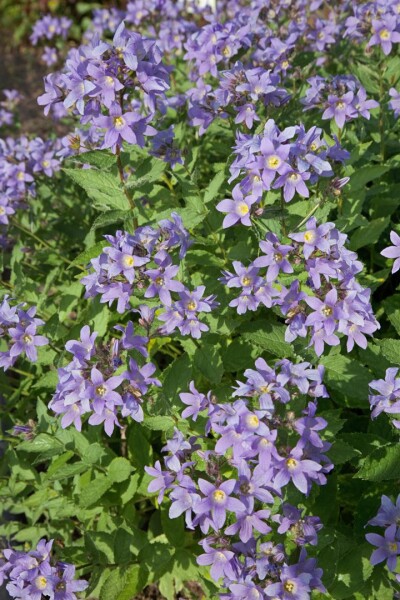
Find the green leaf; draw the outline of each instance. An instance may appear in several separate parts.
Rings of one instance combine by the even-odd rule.
[[[205,204],[212,201],[216,198],[221,187],[226,180],[225,168],[221,168],[215,175],[208,186],[204,192],[204,196],[203,200]]]
[[[101,457],[105,455],[105,451],[103,447],[98,443],[94,443],[89,446],[85,451],[82,457],[83,462],[89,465],[97,463],[101,458]]]
[[[86,266],[92,258],[97,258],[102,252],[104,247],[108,245],[108,241],[102,240],[104,241],[99,242],[87,249],[83,251],[74,259],[72,264],[67,268],[71,268],[74,265],[82,265]]]
[[[149,183],[152,183],[159,180],[167,165],[164,161],[155,157],[147,157],[140,163],[134,172],[129,178],[127,182],[127,187],[130,189],[137,189]]]
[[[294,355],[293,347],[288,343],[284,339],[286,327],[282,325],[270,322],[264,319],[252,322],[240,328],[244,340],[256,345],[261,349],[279,358],[288,358]]]
[[[133,469],[131,465],[127,459],[123,457],[115,457],[108,466],[108,472],[110,479],[114,482],[120,482],[124,481],[128,479]]]
[[[378,448],[371,453],[364,461],[361,468],[357,474],[358,479],[359,478],[377,482],[386,480],[397,479],[400,477],[400,445]]]
[[[115,225],[120,222],[125,221],[130,215],[133,216],[133,212],[130,210],[110,210],[100,214],[95,220],[92,225],[90,231],[93,231],[99,228],[104,227],[111,225]]]
[[[143,467],[151,464],[152,454],[152,448],[140,424],[134,422],[129,425],[127,438],[128,444],[129,456],[135,466],[142,469]]]
[[[365,226],[358,229],[353,233],[350,242],[350,248],[355,251],[363,247],[371,244],[375,244],[379,239],[383,231],[386,229],[390,222],[390,217],[383,217],[371,221]]]
[[[145,416],[143,423],[143,426],[151,430],[158,431],[167,431],[174,427],[175,421],[171,417],[165,416]]]
[[[125,572],[124,589],[117,595],[116,600],[131,600],[135,596],[143,589],[146,584],[147,580],[144,575],[143,571],[138,564],[134,564],[128,568]]]
[[[381,348],[383,354],[391,363],[396,364],[400,364],[400,340],[394,339],[386,339],[382,340],[378,340],[378,343]]]
[[[55,390],[58,382],[58,375],[56,371],[49,370],[43,375],[38,379],[32,387],[36,389],[48,389]]]
[[[169,542],[175,547],[180,547],[184,545],[185,539],[185,530],[184,519],[182,515],[177,518],[171,519],[168,514],[169,510],[163,508],[161,512],[161,521],[164,532]]]
[[[47,475],[46,479],[50,481],[57,481],[69,478],[81,473],[88,469],[87,465],[81,462],[76,462],[74,463],[65,465],[59,469],[55,472]]]
[[[350,407],[359,408],[369,408],[368,398],[369,390],[368,384],[373,378],[372,373],[366,368],[361,365],[356,359],[337,354],[322,357],[320,361],[325,367],[325,373],[324,382],[334,391],[330,394],[334,400]]]
[[[180,403],[179,396],[178,397],[179,392],[186,391],[188,388],[189,383],[192,378],[192,365],[189,356],[183,355],[174,361],[164,372],[164,379],[163,392],[167,400],[169,406]]]
[[[201,344],[201,346],[196,349],[194,356],[194,365],[209,382],[217,384],[221,381],[224,369],[221,357],[219,350],[216,346],[212,346],[208,344]]]
[[[46,433],[41,433],[32,440],[30,441],[25,441],[17,446],[17,450],[29,453],[46,453],[47,455],[58,454],[62,453],[64,450],[64,446],[59,440],[52,436]]]
[[[362,167],[356,170],[350,177],[349,187],[352,192],[363,188],[369,182],[379,178],[388,171],[391,167],[383,165],[367,165],[369,166]]]
[[[89,151],[79,155],[73,157],[73,162],[78,162],[84,164],[88,164],[99,168],[108,170],[116,166],[116,159],[115,155],[108,150],[96,150],[92,151]]]
[[[81,490],[79,498],[79,503],[80,507],[85,508],[91,506],[97,502],[113,484],[111,478],[103,474],[100,474]]]
[[[398,334],[400,335],[400,294],[396,294],[384,300],[382,304],[384,305],[385,313],[388,318]]]
[[[130,210],[130,205],[128,200],[117,177],[103,171],[91,169],[74,169],[64,168],[63,171],[76,183],[85,190],[88,196],[94,201],[96,206],[104,209],[105,207],[123,210]]]
[[[124,589],[125,581],[125,573],[123,568],[114,568],[104,583],[100,591],[99,600],[116,600],[120,592]]]

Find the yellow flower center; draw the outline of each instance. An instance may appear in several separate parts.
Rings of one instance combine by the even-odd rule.
[[[56,31],[56,27],[54,25],[50,25],[48,29],[50,33],[54,33]]]
[[[345,108],[345,103],[343,101],[339,101],[336,103],[336,107],[341,110]]]
[[[186,305],[188,310],[193,311],[196,309],[197,305],[196,301],[194,300],[190,300]]]
[[[47,160],[43,160],[42,163],[42,167],[45,168],[46,168],[50,166],[50,162]]]
[[[246,418],[246,422],[247,426],[253,429],[254,429],[258,428],[259,424],[259,418],[255,415],[248,415]]]
[[[259,175],[254,175],[253,180],[253,182],[258,183],[262,180],[261,179]]]
[[[98,396],[102,397],[106,394],[107,390],[105,386],[103,385],[101,385],[96,387],[95,391]]]
[[[262,87],[260,85],[256,85],[254,88],[254,92],[257,94],[260,94],[262,91]]]
[[[312,151],[316,151],[317,149],[317,145],[314,141],[310,146],[310,150]]]
[[[287,69],[289,66],[289,62],[286,60],[285,59],[282,63],[282,65],[281,65],[283,69]]]
[[[244,216],[248,214],[249,212],[249,208],[246,203],[240,203],[237,208],[237,212],[241,215]]]
[[[388,29],[384,28],[379,32],[379,36],[382,40],[386,41],[390,39],[390,33]]]
[[[273,155],[269,157],[267,161],[268,167],[272,169],[276,169],[280,166],[281,162],[281,160],[278,156],[274,155]]]
[[[297,173],[293,173],[289,175],[289,179],[292,181],[297,181],[299,179],[299,175]]]
[[[47,580],[44,576],[40,576],[35,579],[35,584],[38,590],[43,590],[46,588],[47,584]]]
[[[298,463],[294,458],[289,458],[286,460],[286,464],[289,469],[295,469]]]
[[[215,490],[212,495],[214,500],[217,504],[221,504],[225,501],[226,497],[226,495],[224,491],[219,489],[217,490]]]
[[[228,46],[227,46],[223,48],[222,52],[223,56],[228,57],[230,57],[232,53],[231,48]]]
[[[241,282],[243,286],[249,286],[252,282],[252,278],[248,276],[243,276]]]
[[[278,252],[274,254],[274,260],[275,262],[279,262],[282,261],[283,257],[284,256],[280,253]]]
[[[134,264],[134,260],[133,256],[129,255],[125,255],[122,261],[125,267],[129,268],[133,266]]]
[[[23,336],[23,340],[25,344],[31,343],[33,339],[31,335],[26,334]]]
[[[313,230],[309,230],[305,232],[304,237],[305,242],[310,243],[312,243],[315,239],[315,233]]]
[[[106,75],[105,80],[106,85],[111,86],[109,87],[113,86],[114,82],[114,80],[111,76],[107,76]]]
[[[287,580],[283,585],[284,590],[289,593],[293,593],[295,590],[295,584],[293,581]]]
[[[6,212],[5,208],[2,206],[0,206],[0,215],[4,215]]]
[[[25,175],[26,174],[22,171],[19,171],[17,175],[17,179],[20,181],[24,181]]]
[[[157,277],[155,281],[156,284],[160,286],[162,286],[164,284],[164,280],[163,277]]]
[[[262,393],[268,393],[270,390],[269,386],[267,385],[263,386],[262,386],[259,388]]]
[[[114,124],[117,129],[122,128],[125,124],[125,120],[120,116],[116,116],[118,117],[114,117]]]
[[[330,317],[332,315],[333,311],[332,307],[328,306],[324,306],[323,310],[322,308],[322,312],[326,317]]]

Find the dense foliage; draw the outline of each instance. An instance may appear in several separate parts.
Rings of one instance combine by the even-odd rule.
[[[57,3],[30,25],[29,43],[43,48],[42,60],[49,68],[38,103],[48,118],[71,133],[46,139],[24,135],[23,114],[17,115],[22,90],[4,90],[0,106],[0,216],[2,259],[0,314],[0,377],[3,441],[0,492],[2,506],[0,580],[12,598],[129,600],[153,582],[164,598],[219,598],[223,600],[392,599],[399,589],[400,521],[399,479],[400,366],[400,128],[400,4],[398,0],[324,2],[320,0],[223,0],[213,7],[172,0],[132,0],[124,7],[89,10],[90,4],[63,14]]]

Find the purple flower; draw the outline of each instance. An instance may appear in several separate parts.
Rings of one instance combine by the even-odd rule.
[[[40,335],[36,335],[36,331],[37,327],[33,322],[27,326],[25,326],[18,324],[15,328],[11,327],[9,330],[13,344],[10,348],[9,354],[11,358],[14,358],[25,352],[29,361],[34,362],[37,360],[37,352],[36,347],[40,347],[48,344],[48,338]]]
[[[397,525],[400,520],[400,495],[398,496],[395,505],[388,496],[382,494],[381,501],[381,505],[376,516],[368,522],[369,525],[373,525],[377,526],[386,527],[395,524]]]
[[[227,480],[216,486],[201,478],[197,481],[201,491],[205,497],[194,507],[195,513],[201,517],[211,513],[212,522],[215,530],[219,530],[223,527],[226,520],[226,511],[228,510],[239,514],[245,510],[244,504],[237,499],[230,496],[234,489],[236,484],[235,480]]]
[[[209,392],[206,397],[204,394],[198,392],[194,385],[194,381],[191,381],[189,387],[191,393],[180,393],[179,396],[182,402],[188,406],[188,408],[184,409],[181,415],[183,419],[191,417],[193,421],[196,421],[198,416],[200,412],[204,411],[210,405],[211,399],[211,392]]]
[[[276,189],[283,187],[283,191],[284,197],[285,202],[289,202],[293,198],[296,191],[300,196],[308,198],[309,196],[309,191],[307,187],[304,182],[311,178],[311,174],[308,172],[301,172],[289,171],[276,179],[272,187]]]
[[[330,119],[334,118],[338,128],[343,130],[346,120],[353,118],[355,115],[355,110],[353,106],[354,92],[350,91],[340,97],[333,95],[329,95],[327,102],[328,105],[323,114],[321,119]]]
[[[247,196],[244,196],[238,184],[232,191],[233,200],[226,199],[218,203],[216,207],[218,211],[228,213],[225,217],[223,223],[223,228],[227,228],[235,224],[239,221],[244,225],[249,226],[251,225],[250,215],[251,207],[258,200],[257,196],[251,194]]]
[[[103,413],[106,403],[108,408],[111,409],[116,405],[122,405],[122,400],[120,394],[114,391],[123,381],[124,377],[120,375],[111,377],[107,380],[105,380],[101,372],[94,366],[91,370],[91,382],[88,387],[86,393],[86,397],[91,399],[92,401],[93,410],[99,415]]]
[[[303,453],[302,448],[298,446],[292,450],[288,458],[282,460],[279,470],[274,479],[274,484],[279,488],[284,487],[291,479],[295,486],[304,494],[308,495],[310,488],[310,480],[315,479],[316,473],[322,469],[321,465],[312,460],[302,459]]]
[[[150,493],[159,492],[158,499],[158,503],[161,503],[163,499],[166,490],[170,489],[175,477],[168,471],[164,471],[161,469],[161,465],[159,461],[156,461],[154,467],[145,466],[145,470],[147,474],[154,478],[148,485],[148,490]]]
[[[328,253],[330,249],[330,243],[327,237],[330,230],[334,227],[333,223],[326,223],[318,226],[315,217],[311,217],[306,224],[307,230],[304,232],[289,235],[290,238],[300,243],[304,243],[303,250],[304,256],[307,260],[316,249]]]
[[[293,250],[292,246],[280,244],[277,236],[272,233],[267,233],[266,237],[266,241],[261,241],[259,245],[264,255],[256,259],[252,264],[256,267],[268,267],[266,279],[269,282],[275,281],[281,270],[285,274],[293,273],[293,268],[287,257],[289,253]]]
[[[377,547],[377,549],[372,553],[370,561],[373,566],[386,560],[388,569],[391,571],[395,571],[397,561],[397,557],[400,553],[400,547],[399,536],[397,532],[397,524],[391,524],[385,531],[383,536],[373,533],[367,534],[366,538],[368,542]]]
[[[400,268],[400,237],[395,231],[391,231],[390,236],[391,242],[392,240],[393,246],[386,247],[380,254],[391,259],[395,259],[394,263],[392,267],[392,273],[396,273]]]
[[[296,571],[296,565],[291,566],[284,566],[280,575],[280,581],[281,582],[267,585],[266,592],[268,598],[278,598],[281,600],[308,600],[309,598],[311,575],[306,573],[298,574]]]
[[[145,146],[144,135],[151,135],[154,130],[147,125],[148,119],[135,112],[131,111],[123,113],[119,105],[115,103],[110,108],[110,116],[100,116],[94,119],[94,124],[101,128],[106,129],[106,131],[102,148],[112,148],[114,151],[117,146],[121,147],[124,140],[131,144],[136,144],[141,147]]]
[[[392,49],[392,43],[400,43],[400,33],[396,31],[397,25],[397,20],[387,15],[382,20],[372,19],[372,26],[373,34],[367,45],[369,46],[378,45],[380,44],[385,55],[389,55]]]
[[[90,333],[90,328],[86,325],[81,329],[80,336],[80,341],[75,340],[71,340],[66,343],[65,347],[67,351],[72,353],[75,358],[82,362],[86,360],[90,360],[95,352],[95,340],[98,334],[97,332]]]

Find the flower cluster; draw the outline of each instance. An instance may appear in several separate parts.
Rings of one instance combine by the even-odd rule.
[[[7,294],[3,299],[0,305],[0,338],[5,339],[7,344],[8,350],[0,352],[0,367],[6,370],[14,364],[20,355],[25,354],[27,358],[31,363],[37,361],[37,348],[48,344],[48,340],[45,336],[37,335],[37,328],[45,323],[39,318],[35,317],[36,311],[36,307],[31,307],[26,310],[23,309],[24,304],[19,304],[15,306],[11,306]]]
[[[71,19],[64,17],[58,17],[51,15],[45,15],[36,21],[34,25],[30,40],[33,45],[37,45],[41,39],[51,40],[55,37],[60,37],[65,40],[72,25]]]
[[[392,415],[400,415],[400,380],[397,376],[399,369],[397,368],[388,368],[385,375],[385,379],[371,381],[369,385],[371,389],[376,391],[379,393],[371,396],[370,394],[369,399],[372,411],[371,416],[373,419],[383,412]],[[397,429],[400,429],[400,420],[393,419],[392,422]]]
[[[381,499],[381,505],[376,516],[368,522],[369,525],[381,527],[385,527],[384,535],[382,536],[375,533],[370,533],[365,536],[369,543],[376,547],[371,557],[371,564],[376,565],[385,561],[389,571],[396,572],[397,559],[400,554],[400,529],[399,525],[400,517],[400,495],[398,496],[395,504],[384,494]],[[396,578],[400,582],[400,575],[398,572]]]
[[[345,24],[345,35],[352,39],[363,41],[368,37],[368,47],[379,45],[386,56],[391,53],[393,45],[400,42],[400,6],[398,0],[377,0],[379,1],[360,3],[351,3],[354,14],[346,19]]]
[[[58,17],[50,15],[46,15],[35,22],[30,39],[31,43],[36,46],[41,40],[45,40],[49,41],[55,38],[59,38],[63,40],[67,38],[69,31],[72,25],[72,20],[64,16],[62,17]],[[57,63],[59,59],[57,48],[52,46],[45,45],[41,56],[42,60],[47,66],[51,66]]]
[[[58,369],[58,382],[56,392],[48,406],[57,414],[62,414],[61,426],[65,428],[73,423],[77,430],[81,431],[83,415],[90,414],[89,425],[103,424],[105,432],[111,437],[115,427],[121,427],[118,418],[119,414],[125,418],[129,416],[138,422],[143,421],[144,415],[142,407],[143,397],[151,386],[160,386],[158,379],[152,377],[156,367],[150,362],[140,367],[134,358],[129,357],[127,370],[123,370],[123,361],[120,353],[132,349],[146,357],[149,337],[134,335],[134,325],[130,320],[126,328],[119,326],[115,327],[124,333],[120,342],[114,341],[107,345],[96,344],[97,332],[92,333],[87,325],[82,328],[79,340],[71,340],[66,343],[66,350],[73,355],[73,360],[64,367]],[[152,321],[147,307],[140,307],[139,312],[149,327]]]
[[[178,429],[163,448],[165,471],[159,462],[145,469],[153,478],[148,491],[159,492],[159,503],[167,491],[172,502],[169,511],[170,519],[184,514],[187,528],[199,527],[206,537],[200,542],[205,553],[198,557],[199,564],[211,566],[211,576],[216,580],[223,578],[223,587],[229,591],[219,596],[227,600],[239,600],[253,598],[289,597],[286,592],[291,593],[293,598],[308,599],[312,589],[325,590],[320,580],[322,571],[316,568],[316,560],[308,558],[304,545],[317,543],[317,532],[323,526],[317,517],[304,516],[301,510],[279,499],[283,497],[287,485],[291,483],[303,494],[308,495],[313,484],[323,485],[332,466],[325,454],[331,445],[321,439],[320,432],[328,425],[324,419],[316,416],[316,398],[328,396],[322,382],[323,368],[313,369],[309,363],[294,364],[285,359],[271,367],[261,358],[255,362],[256,369],[245,370],[246,382],[239,382],[233,393],[233,403],[218,404],[209,392],[207,396],[197,391],[192,381],[189,393],[180,394],[186,407],[181,416],[196,420],[200,412],[207,415],[204,435],[186,439]],[[301,550],[297,563],[285,552],[283,543],[275,543],[278,534],[288,536]],[[292,400],[311,395],[312,401],[304,400],[302,413],[296,415]],[[209,480],[196,471],[202,466]]]
[[[291,342],[298,337],[305,338],[310,335],[310,343],[319,357],[324,351],[324,345],[335,346],[340,343],[338,332],[347,336],[347,350],[351,351],[355,343],[364,349],[367,345],[366,334],[370,335],[380,327],[374,316],[370,302],[370,290],[361,286],[356,279],[356,275],[362,271],[362,263],[357,260],[357,253],[348,250],[345,246],[347,236],[336,229],[333,223],[318,224],[313,216],[307,222],[305,231],[288,235],[292,243],[283,244],[275,234],[269,233],[259,245],[263,255],[256,259],[247,267],[238,261],[232,263],[236,273],[224,272],[222,280],[227,286],[241,289],[239,297],[231,301],[229,306],[236,307],[239,315],[249,310],[255,311],[261,303],[268,308],[278,305],[286,320],[287,328],[285,336],[286,341]],[[302,290],[300,273],[307,272],[306,291]],[[259,272],[262,268],[267,268],[264,276]]]
[[[269,105],[279,106],[288,101],[290,96],[285,89],[281,87],[279,75],[261,67],[247,69],[239,61],[229,70],[222,71],[219,75],[219,85],[214,89],[202,79],[198,80],[195,88],[190,89],[187,93],[189,104],[188,114],[191,124],[200,127],[199,131],[201,135],[215,119],[228,118],[233,110],[235,114],[235,124],[244,123],[249,130],[253,127],[254,122],[260,121],[260,107],[265,107]]]
[[[316,108],[323,110],[322,119],[330,120],[334,119],[339,129],[343,129],[345,123],[361,116],[370,120],[370,110],[379,107],[379,103],[374,100],[367,99],[366,91],[355,77],[347,75],[339,75],[328,79],[320,76],[315,76],[307,80],[310,86],[306,91],[306,96],[301,100],[306,110]]]
[[[29,140],[25,135],[14,139],[13,137],[0,138],[0,226],[9,225],[9,216],[14,214],[16,210],[24,206],[24,201],[30,196],[35,196],[36,190],[33,176],[43,174],[47,176],[51,176],[60,169],[61,160],[55,156],[59,145],[58,140],[44,141],[38,137]]]
[[[75,565],[59,562],[52,564],[51,551],[54,539],[46,543],[46,539],[41,539],[34,550],[24,552],[7,549],[2,552],[6,561],[0,560],[0,586],[7,581],[6,588],[10,598],[29,600],[40,600],[45,597],[51,600],[77,600],[75,593],[85,590],[89,584],[84,580],[75,579]]]
[[[158,229],[148,226],[137,228],[133,235],[119,231],[113,236],[104,236],[111,245],[104,248],[102,254],[90,262],[93,271],[81,280],[86,289],[86,297],[100,296],[100,301],[111,305],[117,299],[117,311],[122,314],[129,308],[132,294],[142,294],[145,299],[157,298],[161,303],[164,310],[157,316],[164,324],[162,332],[168,334],[178,328],[182,335],[190,335],[196,338],[201,337],[201,332],[210,328],[199,320],[199,313],[207,313],[217,306],[213,296],[203,298],[205,287],[199,286],[191,292],[176,277],[180,267],[173,264],[172,258],[168,251],[179,245],[179,259],[184,257],[191,242],[188,233],[182,225],[182,221],[177,213],[172,213],[171,220],[160,221]],[[174,301],[170,292],[177,294],[179,299]]]
[[[168,70],[161,63],[161,54],[155,43],[127,30],[123,21],[115,33],[112,44],[101,41],[97,36],[93,37],[89,45],[83,45],[69,52],[64,72],[50,74],[45,79],[45,93],[38,98],[38,103],[44,106],[46,115],[52,106],[62,103],[63,107],[79,117],[81,124],[88,124],[102,132],[102,148],[111,148],[115,153],[124,141],[143,147],[145,143],[145,136],[153,136],[156,132],[149,124],[158,109],[164,111],[165,93],[169,86]]]
[[[263,193],[272,189],[282,189],[285,202],[291,201],[296,194],[302,197],[310,197],[309,186],[314,184],[322,177],[333,177],[334,173],[330,161],[342,162],[349,156],[337,141],[330,147],[323,138],[323,133],[320,128],[314,127],[307,131],[303,126],[293,126],[280,131],[271,118],[266,124],[262,134],[254,135],[237,134],[236,145],[234,149],[235,159],[230,167],[231,181],[241,176],[240,182],[232,190],[233,199],[226,199],[217,204],[217,210],[227,214],[223,222],[224,229],[238,222],[247,226],[251,225],[251,207],[261,202]]]

